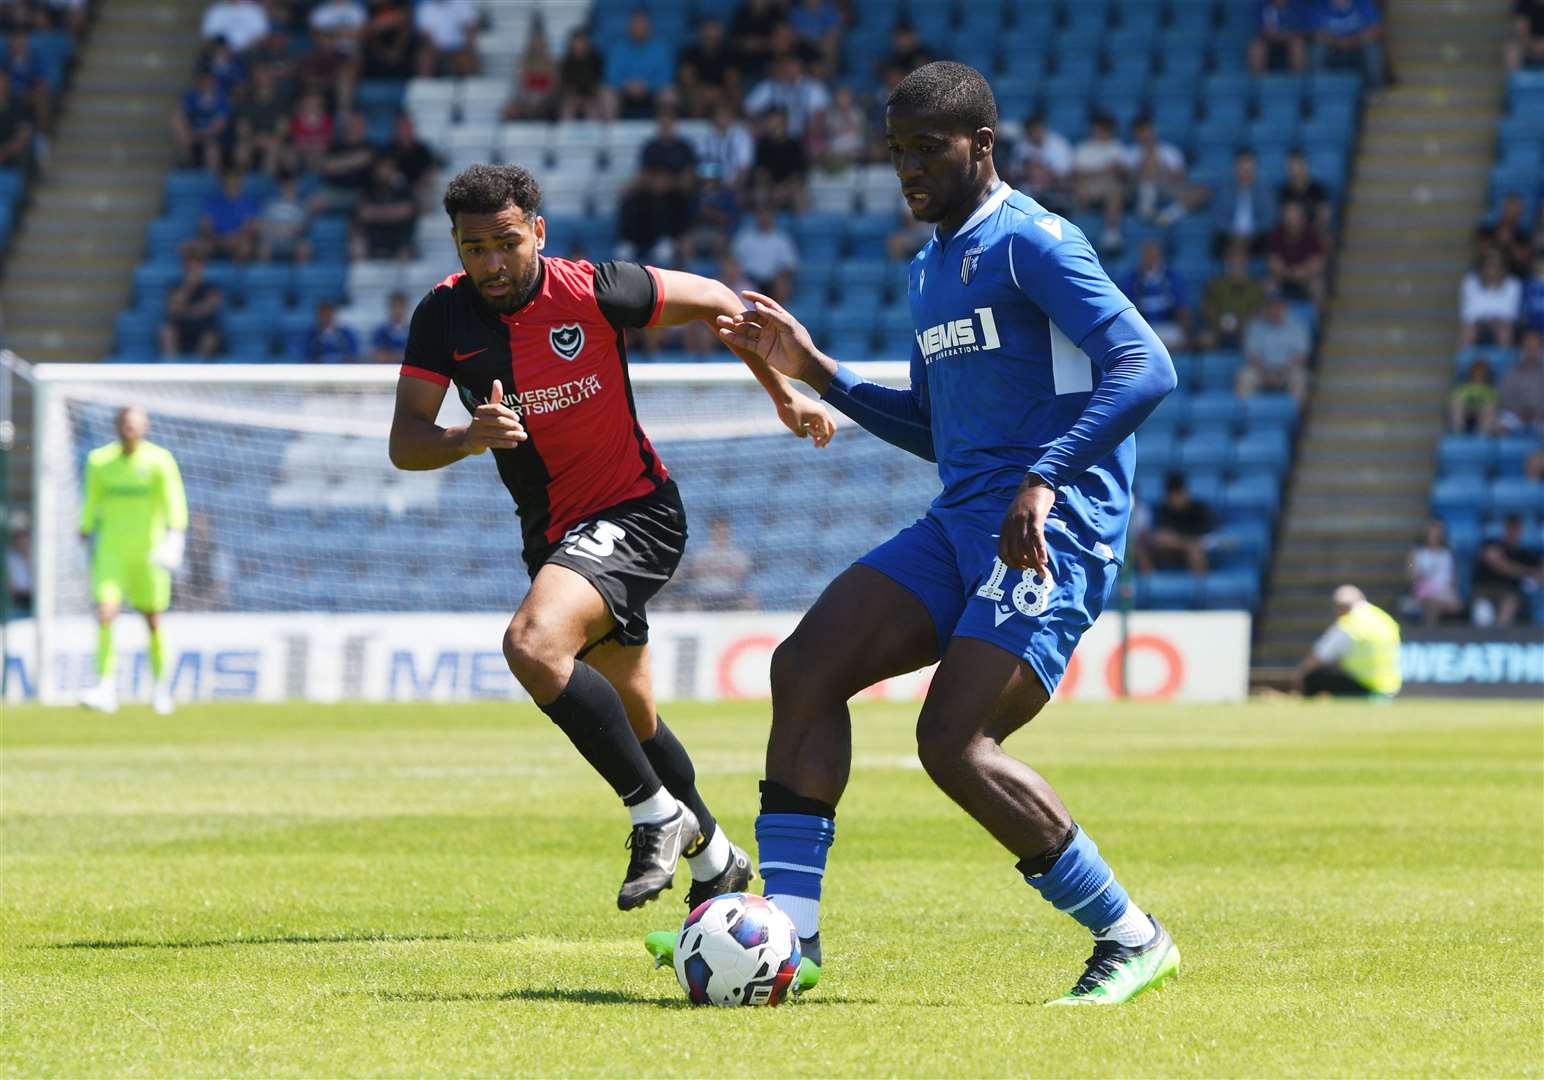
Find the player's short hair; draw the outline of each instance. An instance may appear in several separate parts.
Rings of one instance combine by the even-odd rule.
[[[540,207],[541,195],[539,185],[529,171],[517,165],[500,165],[478,164],[469,167],[455,176],[447,186],[442,204],[454,227],[459,213],[495,214],[513,205],[521,209],[527,218],[534,217]]]
[[[985,77],[973,67],[952,61],[937,61],[923,65],[904,77],[891,93],[886,107],[900,111],[939,115],[949,118],[963,128],[973,132],[981,128],[997,128],[998,113],[994,95]]]

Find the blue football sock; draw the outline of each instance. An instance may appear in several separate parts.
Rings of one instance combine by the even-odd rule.
[[[1037,874],[1025,873],[1025,880],[1058,910],[1068,915],[1097,934],[1115,924],[1127,910],[1129,896],[1099,852],[1096,845],[1083,830],[1074,826],[1076,831],[1071,841],[1049,869]],[[1025,860],[1019,865],[1022,872],[1031,860]]]
[[[799,813],[761,813],[756,820],[755,826],[759,855],[759,870],[765,882],[764,894],[791,918],[801,939],[813,936],[819,930],[819,904],[828,851],[834,840],[834,819]]]

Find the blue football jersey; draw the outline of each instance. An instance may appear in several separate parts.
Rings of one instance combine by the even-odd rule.
[[[933,506],[941,509],[1003,505],[1050,443],[1065,435],[1082,414],[1101,379],[1101,370],[1080,347],[1092,331],[1132,305],[1105,273],[1085,235],[1071,223],[1003,183],[952,236],[936,235],[914,258],[909,272],[909,297],[915,332],[911,367],[914,386],[929,417],[942,488]],[[1086,546],[1121,551],[1129,512],[1135,440],[1128,435],[1113,451],[1059,488],[1053,518],[1060,518]]]

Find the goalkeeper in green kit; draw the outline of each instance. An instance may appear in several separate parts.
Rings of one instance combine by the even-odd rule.
[[[81,704],[109,713],[117,710],[116,659],[112,639],[113,621],[124,603],[143,614],[149,629],[149,660],[154,683],[151,703],[158,714],[170,714],[174,708],[166,666],[161,616],[170,605],[171,573],[181,564],[188,516],[184,487],[176,461],[168,451],[145,440],[150,427],[147,414],[139,407],[122,408],[117,417],[118,440],[93,450],[88,456],[84,476],[80,528],[82,538],[91,544],[91,586],[99,625],[96,658],[97,685],[82,695]]]

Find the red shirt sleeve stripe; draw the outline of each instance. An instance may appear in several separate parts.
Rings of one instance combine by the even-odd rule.
[[[655,326],[661,316],[665,300],[665,290],[662,277],[657,269],[652,266],[647,266],[646,269],[654,281],[656,292],[656,297],[654,309],[645,327],[650,328]]]
[[[400,375],[421,379],[437,384],[446,388],[450,382],[449,378],[436,372],[405,364],[400,368]]]

